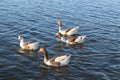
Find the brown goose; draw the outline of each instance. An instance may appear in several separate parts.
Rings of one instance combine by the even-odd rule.
[[[52,58],[48,59],[48,54],[45,48],[41,47],[38,51],[38,53],[43,53],[44,55],[44,63],[49,66],[60,67],[60,66],[64,66],[68,65],[71,55],[70,53],[69,55],[63,54],[55,56]]]
[[[56,23],[59,25],[59,33],[61,33],[63,35],[72,35],[77,33],[79,28],[79,26],[78,26],[64,30],[62,30],[62,22],[58,20]]]
[[[56,38],[57,36],[59,40],[68,44],[78,44],[83,43],[85,38],[87,37],[85,36],[73,36],[69,37],[67,36],[63,36],[62,34],[58,32],[58,33],[55,34]]]
[[[18,38],[19,41],[20,39],[20,47],[23,49],[32,50],[36,50],[38,48],[39,44],[39,42],[32,42],[34,41],[24,42],[24,41],[23,37],[19,35]]]

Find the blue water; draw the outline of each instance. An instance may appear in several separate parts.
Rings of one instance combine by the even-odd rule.
[[[120,0],[74,0],[76,1],[70,0],[0,0],[0,80],[119,80],[120,78],[120,4]],[[46,66],[43,62],[43,55],[37,54],[37,52],[29,51],[22,51],[19,46],[19,42],[17,39],[18,35],[23,35],[26,41],[32,40],[41,42],[39,47],[45,47],[48,51],[49,57],[59,54],[64,53],[68,54],[72,54],[72,56],[69,65],[65,67],[55,68]],[[58,25],[56,24],[56,20],[61,20],[64,25],[64,29],[75,26],[81,26],[77,34],[84,35],[88,35],[83,45],[76,45],[72,46],[58,41],[54,35],[58,30]]]

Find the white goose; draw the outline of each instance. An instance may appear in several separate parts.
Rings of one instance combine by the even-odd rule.
[[[71,37],[67,36],[64,36],[60,33],[59,32],[54,35],[59,39],[59,40],[68,44],[78,44],[83,43],[85,38],[87,37],[85,36],[76,36],[78,35],[74,36],[69,36]]]
[[[63,35],[72,35],[77,33],[78,32],[79,26],[78,26],[71,28],[63,30],[62,29],[62,22],[58,20],[56,23],[59,25],[59,33],[61,33]]]
[[[52,58],[48,59],[48,55],[46,49],[42,47],[38,50],[38,53],[43,53],[44,55],[44,63],[48,66],[59,67],[68,65],[71,55],[70,53],[69,55],[63,54],[55,56]]]
[[[20,40],[20,47],[23,49],[30,50],[34,50],[38,49],[39,43],[40,42],[35,42],[31,41],[27,42],[24,42],[24,40],[22,36],[18,36],[18,40]]]

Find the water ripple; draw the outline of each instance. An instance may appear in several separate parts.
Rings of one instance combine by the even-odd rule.
[[[70,0],[62,1],[64,0],[57,1],[59,0],[30,0],[32,1],[26,0],[0,0],[0,56],[0,79],[13,80],[13,79],[18,80],[36,80],[41,79],[54,80],[58,79],[59,80],[81,80],[85,79],[90,80],[118,80],[120,73],[120,64],[119,66],[120,60],[119,56],[120,50],[120,45],[119,47],[120,40],[119,35],[120,37],[120,26],[119,22],[120,20],[120,16],[119,2],[118,0],[114,1],[112,0],[108,1],[106,0],[102,0],[99,2],[96,0],[91,1],[87,0],[78,0],[74,1]],[[43,55],[37,53],[37,51],[32,51],[22,50],[19,46],[19,42],[17,39],[18,35],[22,35],[27,42],[31,40],[40,42],[40,47],[46,47],[48,51],[50,57],[55,55],[64,53],[68,54],[72,54],[71,60],[69,65],[65,67],[55,68],[50,67],[46,66],[43,62]],[[56,24],[56,20],[61,20],[63,24],[63,29],[76,26],[81,26],[77,34],[83,35],[87,35],[86,39],[84,44],[78,45],[68,45],[57,40],[54,35],[58,30],[58,25]]]

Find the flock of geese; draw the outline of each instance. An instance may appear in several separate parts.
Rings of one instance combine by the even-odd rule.
[[[71,54],[67,55],[69,54],[63,54],[57,55],[49,59],[48,60],[48,55],[47,50],[43,47],[42,46],[39,50],[38,47],[39,47],[39,42],[34,42],[32,41],[26,42],[25,43],[23,38],[20,34],[18,37],[18,40],[20,40],[20,47],[25,50],[37,50],[38,48],[38,52],[39,53],[43,53],[44,55],[44,63],[48,66],[52,66],[57,67],[64,66],[68,65],[68,64],[70,60]],[[74,35],[78,32],[79,26],[78,26],[71,28],[63,30],[62,29],[62,22],[58,20],[56,23],[58,24],[59,28],[58,32],[54,35],[59,39],[57,40],[59,40],[65,43],[70,44],[79,44],[84,42],[84,40],[86,37],[85,35],[81,36],[77,35]]]

